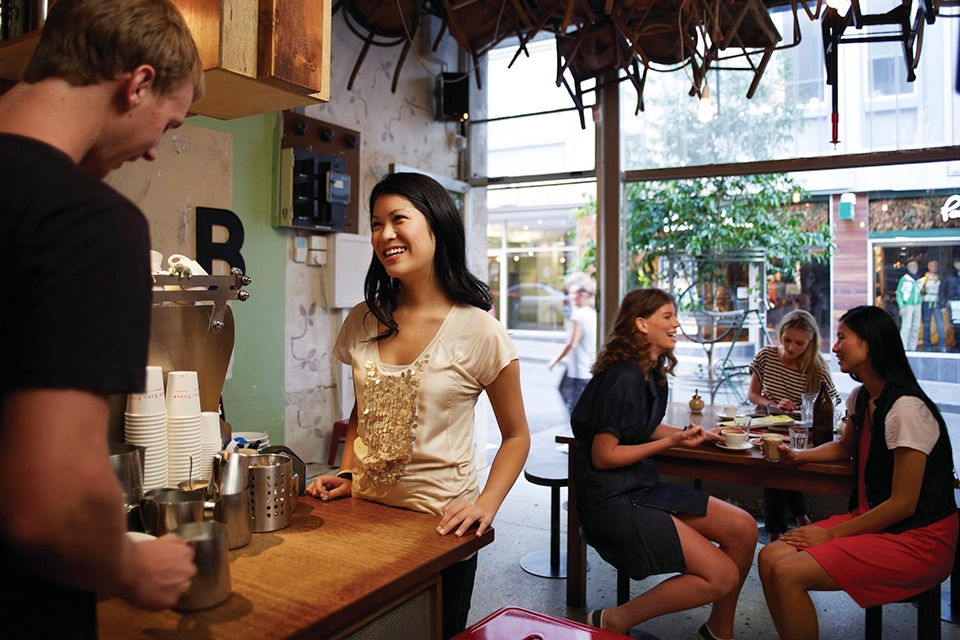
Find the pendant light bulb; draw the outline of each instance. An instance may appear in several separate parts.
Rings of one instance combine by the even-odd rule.
[[[714,113],[713,106],[710,98],[710,94],[708,85],[704,84],[701,91],[697,109],[697,119],[702,123],[708,123],[713,119]]]

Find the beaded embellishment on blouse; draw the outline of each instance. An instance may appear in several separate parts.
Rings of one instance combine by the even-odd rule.
[[[365,363],[366,374],[364,385],[365,407],[363,413],[363,429],[359,434],[366,445],[367,455],[363,457],[361,466],[364,485],[368,482],[373,485],[395,485],[403,474],[412,457],[417,425],[417,400],[423,371],[429,360],[429,356],[425,356],[395,376],[380,370],[372,358]]]

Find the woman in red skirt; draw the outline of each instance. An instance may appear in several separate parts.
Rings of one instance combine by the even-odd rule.
[[[958,535],[957,507],[954,499],[952,450],[945,424],[936,406],[920,388],[908,362],[895,324],[887,312],[871,305],[853,308],[841,317],[834,348],[841,370],[863,384],[847,398],[849,421],[842,438],[809,450],[794,451],[781,444],[781,461],[790,464],[853,458],[856,481],[849,512],[785,533],[778,542],[767,545],[758,556],[759,572],[767,603],[781,639],[806,639],[818,637],[818,619],[809,591],[844,590],[863,608],[904,599],[922,592],[943,581],[952,571]]]

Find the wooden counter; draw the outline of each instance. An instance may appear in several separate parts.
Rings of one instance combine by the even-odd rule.
[[[254,533],[250,545],[230,551],[231,595],[225,603],[207,610],[192,612],[146,612],[131,607],[118,598],[103,602],[98,607],[100,638],[228,638],[232,640],[300,637],[338,638],[399,607],[414,607],[421,620],[425,610],[427,617],[418,637],[440,636],[439,574],[445,568],[468,557],[494,540],[492,528],[479,537],[440,536],[435,531],[439,517],[385,506],[358,499],[339,500],[327,503],[302,495],[289,526],[277,532]]]

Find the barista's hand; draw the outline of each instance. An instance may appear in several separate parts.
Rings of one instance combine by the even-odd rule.
[[[476,536],[480,535],[489,527],[493,520],[494,514],[486,512],[476,504],[467,502],[458,502],[443,507],[443,515],[436,531],[442,535],[453,532],[458,536],[464,535],[473,524],[477,524]]]
[[[150,610],[160,610],[172,607],[189,585],[191,579],[198,572],[194,562],[194,547],[178,536],[171,533],[156,539],[138,542],[125,538],[127,556],[130,560],[124,570],[125,579],[123,591],[117,594],[135,607]]]
[[[320,475],[313,480],[305,489],[305,493],[322,501],[326,501],[341,498],[350,497],[352,490],[352,480],[332,475]]]

